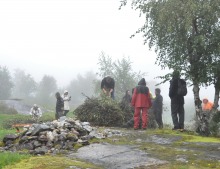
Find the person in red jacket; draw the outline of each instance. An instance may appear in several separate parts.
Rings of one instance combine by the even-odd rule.
[[[150,97],[149,89],[150,88],[146,87],[146,82],[144,78],[143,78],[139,81],[138,86],[135,87],[133,92],[132,99],[131,103],[135,110],[134,115],[134,128],[136,131],[139,127],[140,116],[141,110],[142,112],[141,116],[142,118],[142,129],[146,130],[145,129],[147,128],[148,120],[148,110],[152,105],[152,103]]]

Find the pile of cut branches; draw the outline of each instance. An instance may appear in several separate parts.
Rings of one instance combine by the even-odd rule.
[[[75,109],[75,114],[80,121],[87,121],[91,123],[92,125],[105,126],[111,126],[118,127],[123,125],[125,117],[125,113],[121,110],[119,105],[118,102],[115,101],[108,97],[104,97],[98,98],[94,97],[90,98],[88,96],[84,103]]]

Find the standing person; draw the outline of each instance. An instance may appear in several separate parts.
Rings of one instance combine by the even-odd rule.
[[[138,86],[135,87],[133,92],[132,99],[131,103],[135,110],[134,115],[134,130],[137,130],[139,128],[140,114],[142,110],[142,116],[141,114],[142,120],[142,129],[146,130],[145,129],[147,128],[148,120],[148,110],[152,105],[149,93],[149,89],[150,88],[146,87],[146,82],[144,78],[143,78],[139,81]]]
[[[64,102],[59,92],[58,91],[55,95],[57,100],[56,103],[56,112],[55,117],[57,121],[62,115],[63,117],[64,103]]]
[[[203,101],[202,110],[205,111],[210,111],[212,109],[213,105],[212,101],[211,103],[207,98],[204,98]]]
[[[163,109],[163,98],[160,93],[161,93],[161,90],[158,88],[155,89],[155,94],[156,96],[153,102],[153,110],[155,117],[157,123],[160,129],[164,128],[163,127],[162,115]]]
[[[180,84],[182,84],[186,86],[186,82],[182,79],[180,79],[180,74],[178,71],[174,70],[171,81],[170,80],[169,96],[171,100],[171,114],[173,122],[174,127],[173,130],[177,130],[179,129],[184,130],[184,117],[185,113],[184,108],[184,97],[186,94],[187,93],[187,89],[185,89],[186,91],[186,93],[182,94],[178,94],[179,92]]]
[[[68,95],[68,91],[66,90],[65,89],[63,96],[62,96],[64,103],[64,116],[66,116],[70,109],[69,102],[71,100],[71,96]]]
[[[36,105],[38,104],[34,104],[30,111],[30,115],[31,115],[33,120],[36,121],[40,120],[38,119],[42,116],[42,112],[41,109]]]
[[[130,90],[126,90],[125,94],[122,99],[122,102],[130,105],[132,98],[130,94]]]
[[[124,120],[126,123],[122,126],[127,127],[132,127],[134,122],[133,117],[134,111],[132,106],[131,105],[131,100],[132,98],[130,94],[130,90],[126,90],[125,94],[122,99],[120,103],[120,107],[122,111],[126,113],[125,116]]]
[[[109,76],[108,76],[104,78],[103,79],[101,82],[101,88],[104,93],[109,96],[113,99],[114,99],[114,94],[115,82],[113,78]]]

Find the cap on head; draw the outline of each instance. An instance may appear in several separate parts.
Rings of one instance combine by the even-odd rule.
[[[66,90],[64,90],[64,94],[68,93],[68,91]]]
[[[34,104],[33,107],[37,107],[37,104]]]

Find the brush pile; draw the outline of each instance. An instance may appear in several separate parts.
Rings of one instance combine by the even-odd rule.
[[[80,121],[86,121],[91,123],[92,125],[103,126],[118,127],[123,125],[125,118],[125,112],[123,112],[120,108],[119,103],[114,100],[108,97],[104,97],[98,98],[93,97],[91,98],[87,98],[83,104],[78,107],[75,111],[75,113],[77,117]]]

